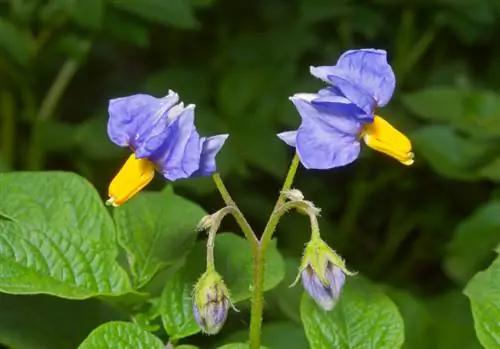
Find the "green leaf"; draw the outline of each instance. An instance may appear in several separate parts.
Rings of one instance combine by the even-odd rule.
[[[484,271],[480,272],[474,276],[467,286],[464,292],[470,300],[473,314],[476,332],[480,342],[486,349],[496,349],[500,347],[500,323],[498,319],[500,319],[500,258],[497,258],[489,268]]]
[[[436,172],[444,177],[461,180],[473,180],[478,178],[478,166],[492,150],[492,146],[491,142],[482,142],[475,139],[465,137],[459,134],[449,127],[437,125],[430,125],[422,128],[413,133],[410,137],[414,143],[415,153],[425,159]]]
[[[32,47],[32,43],[20,32],[17,29],[13,24],[2,18],[0,18],[0,50],[4,51],[11,56],[11,58],[15,61],[20,65],[24,66],[28,65],[30,58]]]
[[[125,1],[121,0],[111,0],[111,2],[115,7],[149,21],[164,25],[169,25],[180,28],[187,29],[196,28],[198,24],[194,16],[193,9],[191,1],[181,0],[170,0],[166,1],[162,0],[148,0],[147,2],[140,0],[129,0]]]
[[[282,348],[291,349],[308,349],[309,345],[302,326],[300,326],[291,322],[284,322],[265,323],[263,325],[261,339],[262,345],[272,349],[278,349]],[[244,330],[233,333],[222,341],[221,345],[226,343],[235,342],[243,342],[248,340],[248,330]]]
[[[179,339],[200,332],[192,314],[192,304],[191,295],[194,285],[205,269],[206,263],[206,241],[197,243],[186,259],[186,265],[174,272],[166,282],[161,302],[161,315],[167,333],[173,338]],[[232,301],[236,303],[248,299],[251,295],[252,273],[252,258],[251,249],[248,242],[241,237],[231,233],[218,233],[215,242],[214,256],[216,269],[222,276],[231,294]],[[284,261],[276,248],[276,244],[274,240],[270,245],[266,257],[266,265],[264,279],[264,289],[269,290],[277,286],[284,276]]]
[[[161,297],[160,310],[162,320],[165,330],[171,339],[181,339],[200,332],[199,328],[195,321],[192,311],[192,293],[196,277],[184,267],[176,270],[166,282],[164,290]]]
[[[72,301],[45,295],[27,296],[20,296],[0,294],[0,342],[10,348],[23,349],[75,349],[95,327],[106,321],[124,318],[126,314],[118,313],[103,303],[94,299],[81,301]]]
[[[137,324],[115,321],[117,322],[109,322],[100,326],[92,332],[78,348],[79,349],[164,349],[164,345],[157,337],[142,329]]]
[[[196,228],[198,223],[207,213],[198,205],[186,199],[175,194],[171,188],[167,187],[163,192],[142,192],[124,205],[114,210],[114,217],[118,231],[119,242],[128,253],[128,257],[135,283],[139,288],[147,283],[161,268],[173,264],[184,257],[194,245],[197,235]]]
[[[128,276],[115,260],[118,254],[114,226],[99,196],[91,184],[76,174],[60,172],[17,172],[0,174],[0,217],[7,218],[0,221],[0,269],[4,271],[0,276],[0,290],[7,293],[20,294],[44,293],[72,299],[82,299],[100,295],[120,295],[132,291]]]
[[[458,226],[448,247],[448,252],[445,261],[445,268],[449,276],[459,282],[466,283],[487,259],[495,253],[493,251],[500,240],[500,201],[491,201],[484,204],[463,221]]]
[[[191,345],[179,345],[181,346],[176,346],[175,349],[199,349],[199,347]]]
[[[361,348],[393,349],[400,348],[404,341],[404,324],[396,306],[384,293],[375,286],[362,279],[355,277],[350,277],[347,282],[337,305],[332,311],[327,312],[317,306],[315,302],[308,294],[304,293],[301,304],[301,315],[305,330],[311,347],[315,349],[330,348],[346,349],[350,348],[363,349]]]

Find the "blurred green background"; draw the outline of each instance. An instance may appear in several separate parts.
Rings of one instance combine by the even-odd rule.
[[[232,134],[218,159],[219,169],[235,200],[257,230],[262,230],[273,205],[293,152],[274,135],[298,127],[300,119],[287,97],[296,92],[314,92],[323,85],[309,74],[309,65],[333,65],[344,50],[356,48],[385,48],[397,77],[397,88],[390,105],[378,112],[412,139],[417,162],[410,168],[365,148],[359,161],[346,167],[327,171],[299,171],[295,186],[322,209],[321,234],[346,259],[349,267],[387,287],[406,320],[406,348],[480,348],[474,333],[470,308],[461,290],[473,274],[491,263],[494,249],[500,239],[500,103],[500,47],[497,43],[500,26],[500,1],[494,0],[265,0],[247,1],[207,0],[0,0],[0,171],[64,170],[77,172],[93,182],[105,200],[107,185],[128,154],[107,140],[106,128],[108,99],[141,92],[163,97],[170,88],[178,92],[185,103],[196,103],[196,122],[202,135],[226,132]],[[297,292],[285,286],[267,296],[267,318],[276,323],[268,328],[268,338],[280,341],[277,333],[288,334],[289,348],[304,348],[298,315]],[[309,234],[308,220],[298,214],[285,217],[277,230],[278,246],[291,263],[290,279]],[[174,190],[202,204],[209,211],[216,211],[223,203],[209,178],[175,182]],[[248,326],[247,316],[232,321],[227,332]],[[0,312],[7,312],[12,303],[7,297],[0,302]],[[158,176],[150,188],[160,188],[166,183]],[[287,332],[275,330],[288,325]],[[230,222],[226,229],[237,229]]]

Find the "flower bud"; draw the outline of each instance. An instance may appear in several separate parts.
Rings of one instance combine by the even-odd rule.
[[[207,215],[203,217],[199,222],[196,229],[197,232],[201,232],[207,230],[211,227],[214,222],[213,217],[213,215]]]
[[[220,275],[214,271],[206,271],[199,279],[195,286],[193,294],[193,314],[196,321],[201,330],[208,334],[215,334],[219,332],[226,320],[229,308],[231,307],[231,302],[229,292]]]
[[[312,238],[306,246],[302,260],[299,274],[294,284],[297,282],[299,277],[301,277],[304,288],[307,292],[316,302],[321,307],[326,310],[332,310],[336,304],[340,296],[342,288],[345,282],[346,276],[355,274],[346,269],[344,262],[319,236]]]

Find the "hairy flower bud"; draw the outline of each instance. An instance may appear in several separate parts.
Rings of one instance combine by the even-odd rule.
[[[195,320],[202,331],[208,334],[215,334],[219,332],[226,320],[229,308],[231,307],[231,302],[229,292],[220,275],[214,271],[206,271],[200,278],[196,284],[193,293],[193,312]]]
[[[300,268],[300,272],[294,284],[297,282],[299,277],[301,277],[304,288],[307,292],[316,302],[321,307],[326,310],[330,310],[334,308],[340,296],[347,275],[353,275],[353,273],[347,270],[343,260],[318,236],[312,238],[306,246]]]

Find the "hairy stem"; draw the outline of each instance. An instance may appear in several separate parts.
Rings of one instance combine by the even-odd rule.
[[[256,235],[243,214],[239,209],[235,203],[230,195],[219,174],[215,173],[212,177],[217,188],[226,205],[232,208],[231,213],[235,219],[238,224],[240,228],[251,245],[253,253],[255,254],[258,248],[258,240]]]
[[[265,258],[268,246],[281,216],[286,212],[280,213],[280,209],[285,200],[284,192],[288,191],[291,187],[298,167],[299,161],[298,156],[295,154],[290,166],[278,199],[267,223],[258,245],[257,253],[254,254],[253,267],[253,288],[251,312],[250,335],[250,349],[260,349],[263,309],[264,295],[264,286]]]
[[[231,214],[235,211],[234,207],[226,206],[212,215],[213,221],[209,229],[208,235],[207,244],[206,266],[208,271],[214,271],[215,269],[214,254],[215,238],[220,226],[222,221],[226,215]]]

